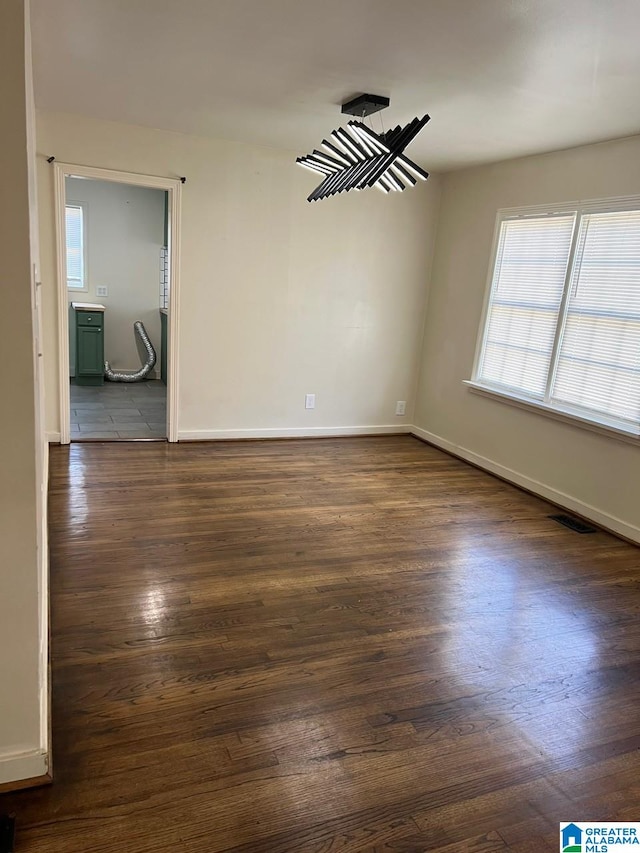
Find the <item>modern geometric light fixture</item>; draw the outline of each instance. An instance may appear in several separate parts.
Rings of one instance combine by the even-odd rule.
[[[407,184],[413,186],[420,180],[426,180],[429,174],[404,155],[404,150],[431,118],[427,115],[420,119],[416,118],[404,127],[398,126],[391,130],[378,134],[361,121],[350,120],[346,128],[341,127],[331,132],[331,141],[324,139],[321,144],[324,151],[316,149],[310,154],[296,158],[297,163],[322,175],[324,179],[308,197],[309,202],[316,201],[338,193],[359,190],[374,186],[386,193],[393,191],[403,191]],[[364,94],[341,106],[342,113],[364,117],[388,106],[390,100],[381,96]]]

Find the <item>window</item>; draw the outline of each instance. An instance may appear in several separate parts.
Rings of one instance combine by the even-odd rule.
[[[84,209],[82,205],[77,203],[68,203],[65,208],[66,248],[67,280],[68,289],[81,290],[87,290],[86,281],[85,245],[84,232]]]
[[[640,435],[640,198],[619,202],[585,204],[566,210],[500,215],[491,289],[472,385],[561,413],[636,435]]]

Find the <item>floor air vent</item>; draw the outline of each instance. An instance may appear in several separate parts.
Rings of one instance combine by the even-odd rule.
[[[548,515],[548,517],[553,520],[578,533],[584,534],[597,532],[597,528],[579,519],[569,515],[563,514]]]

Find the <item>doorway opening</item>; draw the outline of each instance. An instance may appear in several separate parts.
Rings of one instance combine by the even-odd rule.
[[[180,181],[56,164],[58,248],[61,414],[61,442],[101,440],[176,440],[177,362],[177,264]]]

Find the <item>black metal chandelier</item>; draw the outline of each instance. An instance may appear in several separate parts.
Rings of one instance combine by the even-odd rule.
[[[322,181],[308,197],[309,202],[316,201],[335,194],[374,186],[386,193],[393,191],[403,191],[407,184],[413,186],[420,180],[426,180],[429,174],[404,155],[404,150],[431,118],[426,114],[421,119],[416,118],[404,127],[398,126],[388,131],[378,134],[359,120],[350,120],[346,128],[340,127],[330,133],[331,141],[324,139],[321,144],[324,151],[316,149],[310,154],[296,158],[297,163],[324,176]],[[389,105],[389,98],[365,94],[350,101],[342,106],[342,113],[357,115],[363,118]]]

